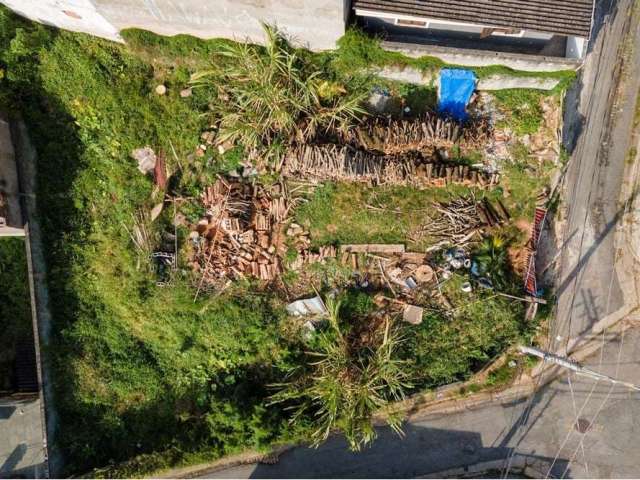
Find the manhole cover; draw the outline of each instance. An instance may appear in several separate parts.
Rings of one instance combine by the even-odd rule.
[[[576,423],[575,425],[575,429],[579,432],[584,434],[588,432],[588,431],[591,427],[591,423],[587,420],[583,418],[579,418]]]

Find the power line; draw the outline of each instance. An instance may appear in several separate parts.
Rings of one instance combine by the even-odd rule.
[[[555,364],[572,371],[579,375],[587,376],[596,380],[602,380],[607,381],[615,385],[620,385],[635,390],[640,391],[640,387],[629,382],[620,380],[614,377],[608,376],[585,367],[569,358],[556,355],[533,347],[519,346],[518,349],[523,353],[533,355],[537,357],[542,358],[544,362]]]

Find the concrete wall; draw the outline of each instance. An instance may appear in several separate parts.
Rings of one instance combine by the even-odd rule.
[[[385,50],[399,52],[410,57],[417,58],[424,56],[431,56],[439,58],[448,64],[477,67],[500,65],[518,70],[536,72],[547,72],[565,70],[575,70],[581,65],[581,61],[574,59],[529,55],[523,55],[508,53],[477,50],[471,50],[425,45],[412,44],[385,41],[381,44]]]
[[[557,86],[560,80],[552,78],[528,77],[504,75],[493,75],[478,80],[477,89],[481,91],[491,91],[519,88],[547,90],[551,90]],[[401,67],[389,66],[373,72],[378,76],[390,80],[418,85],[433,86],[437,85],[439,73],[435,72],[424,73],[412,67]]]
[[[69,30],[85,32],[115,40],[119,39],[118,31],[130,27],[137,27],[165,35],[188,34],[204,38],[228,38],[258,42],[264,38],[260,22],[276,24],[302,46],[315,50],[332,49],[337,41],[345,32],[346,0],[0,0],[15,11],[31,19]]]
[[[50,25],[69,30],[88,33],[115,41],[121,41],[118,31],[113,25],[98,12],[91,0],[0,0],[5,5],[20,15],[44,24]]]
[[[17,167],[15,161],[15,154],[10,129],[10,125],[4,114],[0,113],[0,192],[2,195],[2,200],[5,204],[0,211],[0,237],[5,236],[24,236],[23,221],[20,205],[19,193],[20,191],[17,172]]]
[[[582,59],[584,56],[586,48],[586,39],[579,37],[569,36],[567,37],[566,54],[567,58],[578,59]]]

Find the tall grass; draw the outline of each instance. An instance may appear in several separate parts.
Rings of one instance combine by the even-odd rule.
[[[210,107],[213,119],[219,121],[219,141],[238,142],[249,148],[260,148],[278,142],[287,142],[293,139],[304,141],[325,130],[344,128],[365,112],[359,107],[363,98],[358,95],[349,95],[344,86],[323,79],[322,72],[314,67],[292,48],[282,34],[272,27],[264,25],[267,45],[263,48],[255,45],[240,43],[224,46],[219,53],[223,59],[210,69],[196,72],[191,79],[193,85],[210,89],[211,93]]]
[[[294,403],[295,413],[293,421],[309,414],[315,420],[312,436],[313,444],[317,446],[328,438],[333,429],[340,429],[344,434],[352,450],[357,451],[370,444],[376,437],[376,431],[372,423],[373,416],[378,410],[383,409],[391,402],[403,399],[405,390],[411,387],[405,361],[399,359],[396,355],[401,339],[398,332],[387,319],[381,331],[376,332],[375,340],[363,345],[341,325],[341,303],[330,299],[327,302],[329,330],[319,334],[315,351],[307,353],[307,358],[309,370],[301,374],[297,367],[290,371],[294,378],[290,383],[282,385],[283,389],[273,397],[274,403]],[[391,415],[388,419],[389,426],[401,435],[401,418]]]

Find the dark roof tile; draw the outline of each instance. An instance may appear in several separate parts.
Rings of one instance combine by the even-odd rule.
[[[464,22],[500,27],[509,27],[533,30],[541,32],[578,36],[588,38],[590,34],[593,8],[593,0],[354,0],[353,5],[355,9],[370,10],[388,13],[393,13]]]

